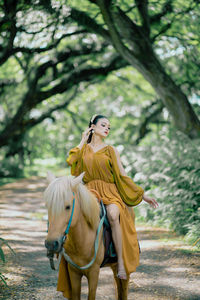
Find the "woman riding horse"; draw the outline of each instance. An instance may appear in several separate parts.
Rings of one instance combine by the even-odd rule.
[[[104,139],[108,136],[110,129],[110,122],[104,115],[94,115],[89,122],[89,127],[83,132],[80,144],[76,147],[70,150],[67,162],[71,167],[71,174],[77,176],[84,172],[83,181],[88,189],[97,191],[106,207],[108,218],[111,226],[113,239],[118,259],[118,271],[117,275],[119,279],[125,280],[129,277],[130,273],[134,272],[139,264],[139,250],[136,231],[135,228],[133,210],[128,208],[128,206],[136,206],[143,200],[155,208],[159,205],[156,200],[146,196],[142,188],[138,186],[127,176],[120,160],[119,154],[115,147],[105,144]],[[67,279],[62,259],[59,271],[58,285],[57,290],[64,292],[66,286],[63,278]]]

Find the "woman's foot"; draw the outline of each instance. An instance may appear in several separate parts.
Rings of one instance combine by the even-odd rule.
[[[118,278],[123,280],[127,280],[127,276],[124,266],[120,267],[118,267],[118,271],[117,276]]]

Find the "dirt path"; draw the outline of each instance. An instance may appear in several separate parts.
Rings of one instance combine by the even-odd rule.
[[[0,299],[33,300],[49,300],[64,299],[60,293],[56,292],[57,273],[50,269],[44,246],[44,241],[46,233],[46,222],[44,218],[46,211],[42,198],[46,183],[44,179],[33,178],[28,180],[23,179],[15,183],[4,185],[0,190],[0,237],[5,238],[16,252],[16,257],[12,256],[9,251],[5,248],[8,261],[4,266],[0,265],[0,270],[7,278],[8,287],[6,288],[0,284]],[[131,275],[129,300],[195,300],[200,299],[200,253],[189,254],[187,251],[183,251],[184,247],[176,243],[172,233],[161,229],[138,227],[138,234],[142,251],[141,258],[141,263],[136,273]],[[105,268],[101,270],[96,300],[115,300],[114,288],[111,269]],[[87,285],[85,279],[82,285],[82,299],[87,299]],[[169,237],[172,242],[171,244],[165,242]]]

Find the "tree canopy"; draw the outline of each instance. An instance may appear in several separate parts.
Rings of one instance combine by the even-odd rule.
[[[199,1],[191,1],[187,2],[170,0],[162,1],[137,1],[133,3],[129,1],[81,1],[81,9],[78,1],[32,1],[26,2],[19,0],[17,1],[3,1],[0,8],[1,12],[0,30],[1,38],[0,54],[1,74],[0,83],[1,87],[2,119],[0,138],[0,146],[8,146],[14,150],[14,145],[20,144],[25,133],[31,128],[51,116],[53,111],[65,108],[74,98],[74,93],[79,91],[80,83],[85,85],[101,81],[111,72],[129,65],[137,69],[152,86],[156,93],[159,102],[167,108],[177,128],[192,138],[199,137],[200,123],[188,98],[197,96],[198,84],[196,79],[199,73],[198,48],[198,39]],[[63,101],[56,101],[49,110],[42,104],[49,99],[53,101],[53,97],[67,92],[70,96]],[[40,111],[38,118],[32,116],[35,107]]]
[[[197,181],[199,174],[199,161],[198,156],[200,129],[199,80],[200,70],[199,51],[200,13],[198,0],[185,1],[181,0],[152,0],[146,1],[112,0],[51,0],[2,0],[0,4],[0,153],[1,164],[0,176],[19,176],[24,170],[24,166],[32,166],[33,174],[38,161],[44,165],[50,159],[61,168],[65,163],[66,152],[80,141],[81,132],[88,126],[89,118],[95,113],[102,113],[108,116],[111,122],[111,132],[109,143],[117,145],[127,172],[133,177],[137,174],[139,181],[161,198],[161,209],[154,215],[154,219],[165,218],[178,232],[198,232],[199,220]],[[179,214],[176,223],[173,219],[175,212]],[[187,226],[183,225],[186,215],[189,220]],[[147,210],[147,218],[153,216]],[[177,205],[174,211],[173,200]],[[183,208],[183,202],[179,195],[185,199]],[[169,192],[169,185],[173,185]]]

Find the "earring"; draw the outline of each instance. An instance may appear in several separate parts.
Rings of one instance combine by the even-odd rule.
[[[94,129],[92,129],[92,133],[94,133]]]

